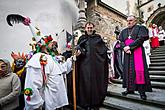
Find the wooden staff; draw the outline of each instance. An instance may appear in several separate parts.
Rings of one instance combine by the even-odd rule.
[[[72,64],[72,68],[73,68],[72,72],[72,76],[73,88],[73,98],[74,110],[76,110],[77,105],[76,104],[76,89],[75,76],[75,62],[73,59]],[[75,54],[75,42],[74,44],[75,37],[73,33],[72,35],[72,56],[76,55]]]

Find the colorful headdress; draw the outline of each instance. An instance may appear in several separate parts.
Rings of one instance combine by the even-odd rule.
[[[14,73],[16,73],[20,78],[22,74],[23,73],[25,68],[24,67],[26,63],[26,56],[23,52],[22,55],[18,52],[18,54],[17,54],[13,52],[12,51],[11,55],[14,61],[12,64],[12,69]]]
[[[14,61],[20,59],[24,59],[22,60],[26,61],[26,56],[23,52],[21,56],[20,52],[17,53],[19,54],[17,54],[13,52],[12,51],[11,55],[14,60]]]

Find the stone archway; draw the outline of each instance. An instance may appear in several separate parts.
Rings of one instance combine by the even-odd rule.
[[[165,31],[165,6],[163,7],[161,7],[154,11],[150,16],[147,21],[147,25],[149,25],[149,23],[153,23],[159,26],[162,26]]]

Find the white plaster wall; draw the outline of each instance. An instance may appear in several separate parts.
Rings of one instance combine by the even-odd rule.
[[[54,39],[58,40],[60,46],[63,42],[64,43],[65,38],[61,38],[64,37],[64,34],[60,34],[59,40],[55,35],[57,33],[61,32],[62,29],[64,29],[71,33],[72,29],[72,23],[74,26],[77,21],[78,13],[78,9],[75,4],[73,0],[0,0],[0,50],[0,58],[6,58],[11,61],[12,59],[10,55],[12,51],[17,52],[23,52],[28,53],[31,49],[29,45],[31,41],[32,35],[28,27],[27,27],[22,24],[17,24],[12,27],[9,26],[6,21],[6,16],[9,14],[19,14],[30,17],[32,22],[32,25],[35,26],[39,27],[41,31],[44,35],[48,35],[51,34],[54,38]]]

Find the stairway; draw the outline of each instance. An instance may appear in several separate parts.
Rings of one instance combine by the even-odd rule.
[[[152,89],[153,87],[153,92],[148,92],[146,93],[147,97],[147,100],[141,100],[139,97],[139,95],[137,91],[135,94],[129,94],[126,96],[122,96],[121,93],[126,89],[123,89],[121,84],[122,82],[122,80],[116,79],[112,80],[112,84],[109,84],[108,91],[106,98],[103,105],[104,109],[100,109],[103,110],[163,110],[163,109],[165,110],[165,45],[153,50],[152,51],[152,55],[150,56],[151,60],[151,65],[150,63],[149,72],[151,81]]]

